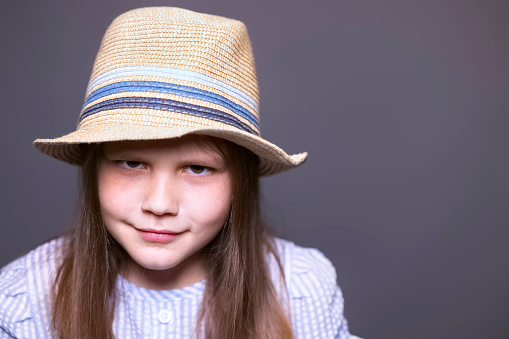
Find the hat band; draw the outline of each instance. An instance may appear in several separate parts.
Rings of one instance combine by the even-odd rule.
[[[130,66],[112,69],[94,78],[89,84],[87,90],[87,96],[98,86],[105,82],[122,77],[146,76],[149,77],[159,77],[193,82],[216,89],[238,100],[258,114],[259,110],[257,101],[248,94],[237,88],[214,78],[200,73],[188,70],[165,67],[149,66]]]
[[[258,136],[260,134],[249,127],[249,126],[233,116],[224,112],[206,107],[177,101],[168,99],[141,97],[122,97],[107,100],[91,106],[84,110],[80,118],[80,122],[87,117],[103,111],[118,109],[150,109],[175,112],[202,118],[227,124]]]
[[[86,116],[92,114],[87,107],[93,102],[107,96],[120,93],[133,92],[140,92],[161,93],[175,95],[188,98],[201,100],[224,107],[231,111],[238,116],[243,118],[253,125],[257,129],[259,128],[258,121],[254,115],[242,106],[231,101],[218,94],[192,87],[162,82],[150,81],[125,81],[107,85],[96,90],[89,94],[85,101],[82,114],[80,117],[80,121]]]

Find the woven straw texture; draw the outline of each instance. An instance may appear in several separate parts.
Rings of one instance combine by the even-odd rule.
[[[253,54],[246,28],[241,21],[169,7],[153,7],[133,10],[121,15],[114,20],[104,35],[94,66],[76,131],[56,139],[38,139],[34,143],[39,150],[53,157],[74,164],[82,164],[86,144],[113,141],[163,139],[178,137],[191,133],[208,135],[222,138],[248,148],[260,157],[260,174],[269,175],[297,166],[305,160],[307,153],[289,155],[275,145],[260,137],[258,104],[259,96]]]

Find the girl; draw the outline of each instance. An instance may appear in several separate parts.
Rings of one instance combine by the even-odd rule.
[[[61,138],[36,140],[35,145],[40,151],[58,159],[81,166],[81,202],[76,225],[68,234],[44,244],[2,269],[0,276],[0,338],[304,338],[351,338],[343,312],[343,300],[332,265],[321,253],[270,236],[260,218],[258,176],[277,173],[299,165],[305,160],[307,153],[291,155],[260,137],[258,122],[258,90],[251,46],[244,25],[237,21],[175,8],[135,9],[116,18],[105,34],[95,63],[77,130]]]

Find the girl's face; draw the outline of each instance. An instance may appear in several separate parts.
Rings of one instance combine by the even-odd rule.
[[[107,229],[116,240],[126,251],[132,260],[125,278],[142,287],[156,289],[182,288],[206,278],[202,250],[220,231],[229,215],[232,201],[232,187],[230,174],[223,158],[213,147],[203,147],[206,137],[194,136],[187,136],[179,139],[150,141],[109,142],[104,144],[103,155],[98,165],[98,192],[103,219]]]

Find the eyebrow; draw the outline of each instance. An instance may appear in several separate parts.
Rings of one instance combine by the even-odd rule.
[[[179,162],[191,164],[196,163],[203,163],[205,165],[221,167],[226,165],[226,161],[220,152],[213,149],[188,149],[188,151],[182,151],[178,157]],[[107,150],[103,148],[102,153],[103,158],[108,159],[128,160],[133,159],[141,161],[148,160],[143,149],[134,149],[130,148],[126,149],[120,149],[116,148]]]
[[[103,157],[108,158],[122,158],[131,157],[136,154],[132,154],[136,151],[128,150],[117,150],[119,149],[111,150],[107,150],[103,148],[102,153]]]
[[[202,162],[213,165],[218,166],[222,166],[226,165],[226,161],[221,154],[215,151],[206,151],[202,150],[204,151],[192,152],[182,155],[181,160],[183,162],[191,163],[195,162],[199,163]]]

